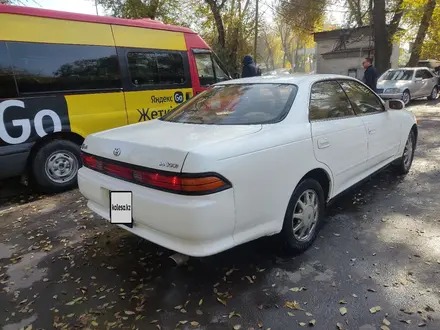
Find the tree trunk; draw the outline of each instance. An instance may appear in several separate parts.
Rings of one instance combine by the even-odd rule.
[[[424,12],[418,31],[411,53],[410,59],[407,66],[416,66],[420,58],[421,51],[424,40],[431,21],[436,4],[436,0],[428,0],[427,4],[425,5]]]
[[[225,30],[222,17],[220,12],[221,8],[220,7],[217,3],[216,0],[205,0],[206,2],[210,7],[212,13],[214,17],[214,19],[218,34],[218,40],[219,46],[223,47],[224,48],[226,44]]]
[[[403,16],[404,12],[402,8],[403,0],[399,0],[396,5],[396,6],[393,17],[388,29],[388,39],[387,56],[389,63],[391,58],[393,49],[394,38],[398,30],[401,20]]]
[[[373,29],[374,43],[375,65],[377,72],[379,76],[386,71],[389,67],[389,61],[388,52],[383,50],[386,50],[388,46],[388,37],[386,23],[385,0],[374,0],[373,13]]]

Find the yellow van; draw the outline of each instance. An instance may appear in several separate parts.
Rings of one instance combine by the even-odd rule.
[[[0,127],[0,179],[20,175],[28,177],[44,192],[57,192],[69,189],[76,185],[77,170],[81,166],[80,147],[86,135],[120,126],[158,118],[214,83],[231,79],[227,71],[206,43],[192,30],[147,19],[134,20],[78,14],[16,6],[0,5]]]

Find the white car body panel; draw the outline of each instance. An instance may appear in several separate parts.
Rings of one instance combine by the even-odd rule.
[[[154,243],[191,256],[208,256],[261,237],[281,232],[288,203],[296,186],[306,174],[315,169],[324,170],[329,180],[328,201],[382,167],[401,156],[409,132],[416,121],[414,115],[408,111],[388,111],[384,113],[309,123],[308,108],[311,87],[314,82],[324,79],[352,79],[345,76],[323,75],[294,75],[279,77],[259,77],[235,80],[218,84],[259,82],[295,83],[300,89],[288,115],[280,123],[264,125],[203,125],[171,123],[158,120],[126,126],[88,136],[85,141],[83,150],[91,154],[139,166],[175,172],[192,173],[216,172],[232,183],[232,188],[213,194],[201,196],[185,196],[157,190],[114,178],[83,167],[79,170],[78,181],[81,193],[89,200],[88,207],[104,218],[109,220],[109,191],[132,191],[134,228],[121,227]],[[178,168],[160,168],[160,162],[180,164]],[[112,155],[115,148],[121,148],[120,156]],[[329,146],[322,148],[322,139],[327,139]],[[376,129],[376,134],[368,134],[368,127]]]

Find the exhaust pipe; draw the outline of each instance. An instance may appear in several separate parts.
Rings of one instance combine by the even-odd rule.
[[[186,264],[190,257],[187,255],[186,255],[179,253],[175,253],[168,258],[170,258],[174,261],[177,266],[181,266],[185,264]]]

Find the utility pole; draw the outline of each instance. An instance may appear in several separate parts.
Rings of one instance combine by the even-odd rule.
[[[257,48],[258,30],[258,14],[259,0],[256,0],[256,5],[255,22],[255,32],[254,49],[254,61],[256,64],[257,60]]]

